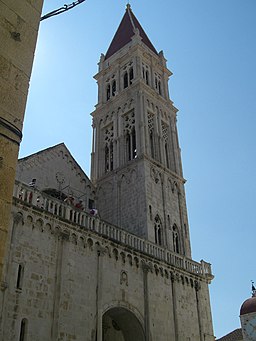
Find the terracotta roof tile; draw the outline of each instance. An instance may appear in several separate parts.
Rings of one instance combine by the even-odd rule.
[[[154,53],[158,54],[156,50],[143,29],[139,22],[131,10],[129,5],[128,5],[125,13],[120,24],[110,45],[108,49],[106,54],[105,59],[107,59],[131,41],[133,36],[134,36],[134,28],[138,29],[143,43],[147,45]]]
[[[243,339],[242,330],[243,329],[239,328],[226,335],[215,341],[242,341]]]

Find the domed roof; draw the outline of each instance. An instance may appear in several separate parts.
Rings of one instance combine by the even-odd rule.
[[[245,301],[244,302],[241,307],[240,311],[240,315],[243,315],[251,313],[256,313],[256,298],[255,296],[250,298]]]

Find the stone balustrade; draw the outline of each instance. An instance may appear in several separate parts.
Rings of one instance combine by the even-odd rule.
[[[70,223],[77,224],[80,228],[93,231],[108,239],[124,245],[128,245],[134,250],[153,257],[168,264],[187,271],[191,273],[203,276],[212,280],[211,264],[203,261],[203,260],[199,263],[176,253],[170,251],[162,247],[108,223],[102,220],[98,217],[92,215],[88,212],[79,209],[62,201],[52,197],[34,188],[20,182],[16,181],[14,191],[14,197],[32,206],[53,214]]]

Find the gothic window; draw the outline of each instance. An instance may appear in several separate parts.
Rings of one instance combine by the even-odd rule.
[[[109,148],[107,144],[106,143],[105,150],[105,172],[108,172],[110,170],[109,163]]]
[[[173,251],[177,253],[180,253],[181,249],[180,251],[180,245],[179,234],[178,229],[176,225],[174,225],[172,231],[173,247]]]
[[[143,63],[142,64],[142,76],[145,81],[148,86],[149,84],[149,67]]]
[[[155,156],[154,146],[154,142],[153,131],[151,131],[150,134],[149,139],[150,137],[150,145],[151,157],[154,158]]]
[[[105,131],[105,139],[104,158],[104,163],[105,173],[106,173],[113,170],[114,159],[113,150],[113,125],[111,125],[106,128]]]
[[[133,159],[137,157],[136,142],[136,137],[135,128],[133,127],[131,136],[132,142],[132,157]]]
[[[110,145],[110,170],[113,170],[113,143],[111,140]]]
[[[133,67],[131,67],[129,71],[129,83],[132,84],[132,81],[134,77]]]
[[[115,96],[116,92],[116,80],[113,80],[112,85],[112,96]]]
[[[162,236],[162,224],[160,219],[158,215],[155,218],[154,225],[155,241],[155,243],[159,245],[163,245]]]
[[[22,288],[23,281],[24,271],[24,266],[20,264],[19,263],[18,268],[17,277],[16,288],[21,290]]]
[[[167,168],[171,168],[169,167],[169,163],[168,148],[167,143],[165,143],[164,148],[165,148],[165,152],[166,164]]]
[[[124,127],[125,145],[126,157],[127,161],[131,160],[137,157],[136,137],[135,122],[135,116],[134,112],[131,112],[124,117]]]
[[[129,73],[125,72],[123,78],[124,85],[124,89],[128,87],[128,74]]]
[[[147,69],[146,72],[145,76],[146,82],[146,84],[149,85],[149,73]]]
[[[161,78],[161,76],[159,74],[155,73],[155,88],[159,95],[162,95]]]
[[[170,168],[169,155],[168,138],[168,129],[169,129],[168,125],[164,122],[162,120],[161,124],[162,128],[162,135],[164,143],[164,148],[165,160],[165,164],[167,168]]]
[[[152,208],[150,204],[149,206],[149,210],[150,220],[152,220]]]
[[[152,158],[155,158],[155,154],[154,141],[154,115],[150,113],[148,113],[148,125],[149,137],[149,141],[150,153]]]
[[[107,84],[106,93],[107,102],[110,98],[110,84]]]
[[[126,144],[127,152],[128,160],[131,160],[131,140],[129,132],[127,132],[126,137]]]
[[[162,94],[161,87],[161,83],[162,82],[158,81],[158,91],[160,95]]]
[[[28,323],[27,319],[23,318],[25,319],[22,319],[20,329],[20,334],[19,341],[26,341],[27,339],[27,331]]]

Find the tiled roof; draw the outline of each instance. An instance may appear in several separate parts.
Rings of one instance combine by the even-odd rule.
[[[108,49],[106,54],[105,59],[107,59],[131,41],[133,36],[135,35],[134,30],[137,29],[139,30],[139,34],[142,39],[142,42],[150,48],[154,53],[158,54],[152,43],[150,41],[142,27],[130,8],[130,5],[127,5],[127,8],[125,13],[120,24],[112,41]]]
[[[239,328],[235,330],[225,336],[224,336],[217,340],[215,341],[242,341],[243,339],[242,330],[243,329]]]

